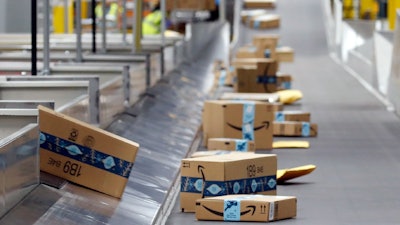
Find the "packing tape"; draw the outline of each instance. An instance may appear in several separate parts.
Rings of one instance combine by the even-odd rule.
[[[282,82],[281,87],[284,89],[291,89],[291,82],[289,81],[284,81],[286,82]]]
[[[242,128],[242,133],[243,139],[250,140],[254,140],[254,126],[255,110],[255,106],[254,102],[244,101],[243,104],[243,109]]]
[[[44,149],[63,156],[76,160],[80,162],[109,172],[123,177],[128,178],[134,163],[123,160],[124,159],[117,158],[95,150],[75,143],[55,136],[47,133],[41,132],[40,135],[40,148]]]
[[[236,151],[247,152],[248,150],[248,141],[246,140],[235,140],[235,149]]]
[[[309,137],[310,135],[310,123],[304,122],[302,122],[302,136],[305,137]]]
[[[226,70],[220,70],[220,74],[218,83],[219,87],[221,87],[225,85],[225,81],[226,81],[227,74]]]
[[[285,116],[283,112],[277,111],[279,112],[275,112],[275,121],[280,122],[286,121],[285,120]]]
[[[259,75],[257,78],[257,83],[268,84],[276,84],[277,82],[277,77],[275,76],[269,76],[263,75]]]
[[[258,20],[254,20],[254,25],[253,23],[254,27],[254,28],[258,29],[260,26],[260,21]]]

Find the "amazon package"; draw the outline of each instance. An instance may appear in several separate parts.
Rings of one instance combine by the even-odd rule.
[[[256,149],[272,149],[272,145],[273,133],[272,129],[273,115],[273,108],[269,103],[253,101],[230,101],[213,100],[204,102],[203,115],[203,125],[204,145],[207,145],[207,140],[210,138],[231,138],[251,140],[255,142]]]
[[[200,151],[194,152],[191,156],[190,154],[190,158],[194,158],[210,156],[220,155],[231,154],[255,154],[255,152],[244,152],[240,151],[224,150],[214,150],[212,151]]]
[[[252,66],[257,68],[257,74],[261,75],[270,76],[274,76],[277,74],[279,65],[278,65],[277,61],[273,59],[261,58],[237,58],[232,61],[231,65],[234,67],[248,66]]]
[[[171,10],[181,9],[182,10],[214,10],[216,9],[216,5],[214,0],[201,0],[203,1],[195,0],[166,0],[166,10],[170,11]]]
[[[234,67],[227,69],[222,69],[215,71],[214,72],[215,77],[214,82],[214,86],[217,87],[229,86],[233,86],[234,80]]]
[[[40,148],[40,169],[46,172],[97,191],[119,198],[121,198],[134,163],[139,146],[139,144],[70,117],[41,106],[39,106]]]
[[[196,218],[199,220],[228,221],[267,222],[291,218],[296,217],[297,209],[297,199],[293,196],[278,196],[256,195],[225,195],[227,196],[222,196],[199,199],[196,202]]]
[[[266,14],[264,15],[257,16],[250,18],[248,26],[252,28],[258,29],[262,29],[279,28],[280,24],[280,15]]]
[[[294,60],[294,50],[292,48],[285,46],[281,46],[283,47],[278,47],[276,50],[276,57],[277,61],[282,62],[293,62]]]
[[[318,132],[318,128],[317,124],[308,122],[283,121],[285,122],[274,122],[273,125],[273,130],[274,136],[280,136],[299,137],[313,137],[317,136]]]
[[[244,66],[236,68],[236,81],[234,84],[234,88],[236,92],[243,93],[273,93],[282,90],[286,90],[291,88],[291,84],[292,78],[290,75],[282,75],[278,74],[272,75],[264,74],[260,74],[257,67],[253,66]]]
[[[226,150],[244,152],[254,152],[255,150],[255,145],[254,141],[244,139],[224,138],[209,138],[207,146],[208,150]]]
[[[278,111],[276,112],[275,113],[275,121],[278,122],[291,121],[306,122],[310,122],[311,120],[311,114],[310,112],[296,111]]]
[[[259,35],[253,36],[252,43],[252,45],[256,46],[259,49],[263,51],[264,51],[264,57],[267,58],[274,59],[276,60],[277,59],[276,50],[279,40],[279,35],[273,34],[269,34],[265,35]]]
[[[270,9],[275,8],[276,2],[276,0],[243,0],[244,8],[249,9]]]
[[[255,46],[245,46],[238,48],[236,52],[236,58],[265,58],[265,50],[262,49]]]
[[[231,100],[240,101],[259,101],[268,103],[268,107],[273,111],[282,111],[284,107],[282,103],[279,102],[280,96],[276,93],[233,93],[225,92],[220,96],[219,100],[228,100],[233,101]]]
[[[182,212],[195,212],[196,200],[203,198],[236,194],[253,194],[276,195],[276,187],[277,157],[273,154],[257,154],[244,153],[240,154],[231,154],[211,156],[196,158],[191,158],[183,159],[181,163],[181,178],[180,205]]]

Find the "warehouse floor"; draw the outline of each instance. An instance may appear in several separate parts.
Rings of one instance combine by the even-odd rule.
[[[311,147],[307,149],[287,149],[261,152],[278,154],[278,168],[293,167],[308,164],[315,164],[318,168],[311,174],[278,186],[278,195],[293,195],[298,197],[297,218],[275,222],[281,224],[400,224],[400,198],[398,194],[400,189],[400,120],[394,113],[387,110],[385,105],[372,94],[356,79],[329,55],[324,19],[323,3],[319,0],[304,0],[302,1],[278,1],[276,10],[271,12],[281,14],[281,29],[260,32],[242,26],[240,45],[250,42],[254,33],[278,33],[281,37],[281,44],[295,48],[295,63],[281,64],[281,71],[291,74],[294,78],[293,87],[302,91],[305,97],[297,104],[285,108],[289,109],[299,109],[312,112],[312,121],[319,124],[319,137],[300,139],[310,141]],[[180,212],[179,196],[166,224],[217,224],[220,222],[210,222],[196,221],[194,214]]]

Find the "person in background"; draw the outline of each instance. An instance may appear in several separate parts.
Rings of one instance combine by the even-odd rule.
[[[106,26],[109,30],[111,28],[120,29],[120,23],[119,23],[122,11],[122,9],[119,4],[117,0],[107,0],[105,1],[106,7],[105,17],[106,21]],[[100,3],[96,5],[95,12],[97,20],[98,25],[102,24],[103,13],[103,9],[101,1]]]
[[[161,32],[162,13],[160,8],[160,4],[158,1],[153,8],[150,14],[148,14],[144,19],[143,17],[142,28],[142,34],[145,35],[153,35],[160,34]],[[166,27],[169,27],[169,23],[166,19]]]

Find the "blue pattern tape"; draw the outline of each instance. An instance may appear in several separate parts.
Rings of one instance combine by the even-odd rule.
[[[275,76],[269,76],[261,75],[257,77],[257,83],[268,84],[276,84],[277,82],[277,77]]]
[[[243,139],[250,140],[254,140],[254,124],[255,110],[255,106],[254,102],[244,102],[243,105],[243,109],[242,128],[242,133]]]
[[[283,113],[284,112],[277,111],[279,112],[275,112],[275,121],[280,122],[281,122],[285,121],[285,117]]]
[[[310,135],[310,123],[304,122],[302,122],[302,136],[305,137],[309,137]]]
[[[220,87],[225,85],[225,81],[226,81],[227,74],[225,70],[221,70],[220,73],[219,80],[218,84]]]
[[[73,142],[63,139],[47,133],[41,132],[40,135],[40,146],[41,148],[61,155],[78,161],[91,166],[95,167],[126,178],[128,178],[132,169],[134,163],[123,160],[89,148],[84,146],[79,145]]]
[[[189,177],[181,176],[181,192],[198,193],[203,193],[204,197],[217,196],[233,194],[246,194],[263,192],[267,191],[276,190],[276,175],[271,176],[267,176],[250,178],[235,180],[225,181],[203,181],[202,178],[194,177]]]
[[[235,140],[235,145],[236,145],[235,149],[236,151],[247,152],[248,148],[248,141],[246,140]]]

